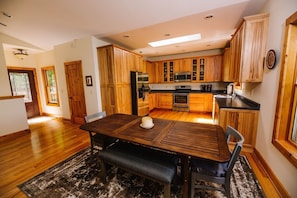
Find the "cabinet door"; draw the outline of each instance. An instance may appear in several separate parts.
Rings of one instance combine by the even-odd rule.
[[[211,94],[205,94],[199,93],[195,94],[191,93],[189,97],[190,111],[197,112],[212,112],[212,104],[213,95]]]
[[[173,99],[172,100],[172,96],[173,98],[172,93],[159,93],[157,94],[158,104],[158,108],[171,109],[172,109],[172,101]]]
[[[205,60],[204,69],[205,67],[204,77],[204,81],[207,82],[212,82],[221,81],[222,69],[222,57],[221,55],[218,55],[214,56],[209,56],[204,58]]]
[[[214,64],[215,64],[214,56],[211,56],[203,58],[205,59],[204,70],[204,81],[206,82],[210,82],[214,81],[214,75],[215,69],[213,68],[215,68]]]
[[[268,16],[256,15],[257,16],[245,17],[244,30],[245,30],[244,35],[244,43],[242,51],[242,63],[241,67],[240,78],[241,82],[261,82],[263,77],[264,60],[266,51],[266,46],[268,27]]]
[[[174,82],[174,61],[164,61],[163,64],[163,82]]]
[[[192,72],[192,59],[188,58],[186,58],[181,60],[180,61],[180,71],[187,72]]]
[[[156,106],[156,94],[149,94],[149,111],[153,110]]]
[[[197,82],[199,78],[198,67],[198,58],[193,58],[195,59],[191,59],[191,69],[192,73],[191,80],[193,82]]]
[[[119,84],[117,85],[116,86],[116,93],[114,101],[115,99],[116,101],[116,111],[117,113],[132,114],[132,106],[131,93],[131,89],[130,84]],[[111,101],[111,98],[110,99]]]
[[[163,63],[161,62],[154,62],[153,64],[155,68],[156,74],[155,72],[156,78],[156,83],[160,83],[164,82],[163,79],[164,72],[163,67]]]
[[[173,67],[173,73],[183,72],[181,71],[183,71],[182,64],[182,59],[177,59],[172,61],[174,66]]]
[[[111,115],[117,112],[116,109],[115,92],[115,87],[113,85],[109,84],[110,85],[102,85],[100,86],[101,92],[102,109],[104,112],[105,110],[107,115]]]
[[[254,110],[244,110],[224,109],[220,109],[219,116],[219,125],[223,127],[226,131],[227,126],[229,125],[234,128],[238,130],[244,137],[245,139],[244,144],[253,147],[255,146],[256,135],[257,133],[258,115],[258,111]]]
[[[135,68],[136,64],[133,64],[133,55],[126,51],[116,47],[114,47],[114,66],[113,64],[114,69],[114,73],[116,81],[115,83],[130,83],[130,67],[134,66]]]
[[[231,57],[230,48],[225,48],[224,53],[223,59],[222,74],[222,79],[224,82],[228,82],[232,81],[230,79],[229,73],[230,67],[230,59]]]
[[[231,61],[230,67],[229,74],[230,81],[234,82],[238,82],[239,80],[239,76],[241,64],[242,43],[243,41],[243,26],[239,26],[241,27],[239,28],[230,42],[231,57],[230,61]]]
[[[149,76],[149,83],[154,83],[158,82],[156,80],[156,68],[154,64],[152,62],[146,61],[146,70]]]
[[[217,82],[222,80],[222,72],[223,56],[221,55],[216,55],[215,57],[214,55],[214,60],[213,75],[213,81]]]
[[[112,68],[113,62],[113,50],[112,46],[106,46],[108,47],[104,47],[98,48],[97,52],[98,58],[98,63],[99,71],[103,71],[104,72],[99,72],[100,76],[100,84],[103,85],[107,84],[111,84],[115,83],[114,77],[116,76],[113,73],[113,66]]]

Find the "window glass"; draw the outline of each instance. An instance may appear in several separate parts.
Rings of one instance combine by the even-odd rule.
[[[290,128],[291,130],[291,135],[289,135],[290,140],[297,145],[297,104],[296,106],[297,102],[297,86],[295,83],[295,89],[294,89],[295,91],[293,104],[292,117],[292,123],[291,121],[292,127]]]
[[[46,95],[47,103],[50,104],[58,105],[58,96],[56,80],[55,71],[53,66],[49,67],[42,68],[43,77]]]
[[[29,79],[28,73],[18,73],[10,72],[9,74],[11,85],[12,91],[12,95],[15,96],[24,95],[24,100],[27,104],[27,102],[32,102],[32,95],[31,95]]]

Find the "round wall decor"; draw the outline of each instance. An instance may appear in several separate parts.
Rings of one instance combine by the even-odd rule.
[[[271,49],[267,52],[266,59],[266,65],[268,69],[273,69],[275,65],[276,61],[276,55],[275,50]]]

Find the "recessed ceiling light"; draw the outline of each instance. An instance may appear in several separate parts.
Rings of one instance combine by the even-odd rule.
[[[3,15],[9,18],[11,18],[13,17],[6,12],[2,11],[2,15]]]
[[[0,25],[1,25],[5,27],[7,27],[7,25],[1,22],[0,21]]]
[[[150,46],[155,47],[163,46],[168,45],[179,43],[187,42],[201,39],[201,34],[199,33],[200,34],[196,34],[184,36],[168,39],[152,42],[148,43]]]
[[[208,20],[213,18],[215,16],[211,15],[207,15],[207,17],[206,15],[204,19]]]

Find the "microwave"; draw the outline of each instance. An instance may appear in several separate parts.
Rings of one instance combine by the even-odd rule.
[[[177,82],[191,81],[191,72],[178,72],[180,73],[175,73],[174,76],[174,81]]]
[[[149,77],[147,73],[140,73],[139,71],[137,78],[138,83],[149,83]]]

